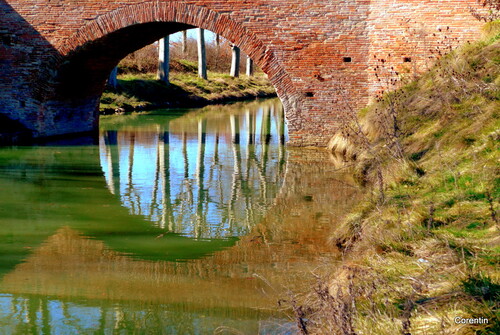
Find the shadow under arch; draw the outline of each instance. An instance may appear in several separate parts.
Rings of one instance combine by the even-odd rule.
[[[227,13],[220,13],[205,7],[176,2],[148,1],[144,3],[123,7],[97,17],[66,38],[54,44],[64,59],[58,73],[56,99],[69,100],[74,107],[84,106],[91,113],[96,113],[91,117],[97,125],[97,108],[107,77],[114,66],[128,54],[145,46],[169,34],[195,27],[206,29],[222,36],[239,46],[268,76],[284,106],[286,115],[299,109],[301,95],[295,89],[291,78],[270,48],[253,33],[248,31],[242,23],[233,18]]]

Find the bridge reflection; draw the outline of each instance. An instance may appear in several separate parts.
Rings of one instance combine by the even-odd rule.
[[[273,201],[282,184],[286,167],[285,132],[283,108],[277,99],[237,112],[236,107],[206,116],[203,111],[176,118],[166,119],[151,114],[131,116],[120,124],[114,124],[112,119],[103,122],[100,140],[101,163],[110,192],[120,197],[121,201],[133,214],[142,215],[159,228],[194,238],[224,238],[244,235],[260,220]]]
[[[280,125],[280,108],[270,105],[239,113],[221,111],[213,117],[203,118],[204,112],[168,117],[149,114],[108,118],[103,126],[99,154],[96,147],[68,148],[56,147],[7,152],[0,169],[0,185],[15,191],[3,200],[12,198],[17,207],[8,202],[13,218],[0,218],[4,238],[0,244],[0,251],[11,259],[13,246],[22,258],[6,268],[0,283],[0,326],[9,334],[88,333],[134,333],[199,334],[212,333],[220,326],[231,327],[248,334],[293,334],[293,326],[276,307],[276,302],[287,295],[283,290],[309,284],[304,276],[325,262],[332,266],[339,255],[328,240],[329,230],[356,199],[357,191],[330,160],[327,152],[319,150],[284,149],[281,145],[284,132],[273,133]],[[38,202],[30,210],[30,216],[18,209],[36,196]],[[39,230],[37,238],[30,242],[35,226]],[[32,212],[37,214],[37,225],[33,225]],[[16,235],[15,245],[7,239]],[[105,173],[103,178],[98,157]],[[18,222],[25,222],[25,230]]]
[[[73,228],[63,227],[51,236],[24,261],[2,278],[0,300],[0,322],[11,334],[42,333],[98,333],[125,332],[139,329],[144,332],[175,334],[200,334],[211,333],[220,326],[233,327],[246,334],[294,334],[293,328],[284,315],[276,312],[276,302],[286,296],[286,290],[309,284],[303,274],[316,269],[324,262],[331,268],[337,256],[335,247],[328,243],[328,231],[356,200],[357,190],[349,184],[349,179],[328,161],[328,153],[321,151],[289,150],[285,185],[262,221],[257,224],[233,246],[202,258],[179,262],[156,260],[140,260],[132,255],[113,250],[108,243],[95,238],[90,238]]]

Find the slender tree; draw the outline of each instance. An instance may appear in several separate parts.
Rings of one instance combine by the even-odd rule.
[[[217,65],[220,61],[220,50],[221,44],[220,35],[218,34],[216,34],[215,37],[216,53],[215,57]]]
[[[229,225],[231,230],[233,229],[233,225],[236,220],[235,211],[236,213],[236,203],[238,199],[238,195],[241,188],[241,182],[240,178],[241,174],[241,154],[240,137],[239,120],[238,116],[231,114],[230,117],[230,123],[231,131],[234,169],[232,176],[231,191],[231,195],[229,200],[229,204],[228,208],[229,212]]]
[[[159,40],[159,54],[158,69],[157,78],[164,82],[168,85],[170,84],[169,79],[169,35]]]
[[[203,212],[203,205],[206,199],[207,191],[204,186],[205,162],[206,133],[207,120],[205,119],[199,119],[198,122],[198,151],[197,155],[196,176],[197,184],[198,188],[197,211],[196,209],[195,237],[202,237],[204,232],[205,234],[209,229],[207,226],[206,216]]]
[[[119,194],[120,190],[119,184],[120,180],[119,178],[120,174],[119,163],[119,153],[117,141],[117,131],[106,131],[104,134],[105,145],[105,149],[108,166],[107,167],[108,178],[106,181],[108,185],[108,188],[113,195]]]
[[[200,78],[207,79],[206,54],[206,48],[204,34],[204,29],[200,28],[198,28],[198,75]]]
[[[253,76],[254,72],[254,64],[252,59],[248,56],[247,55],[246,64],[246,75],[250,77],[251,76]]]
[[[182,53],[184,57],[187,55],[187,30],[183,30],[185,31],[182,31]]]
[[[232,58],[230,75],[233,77],[239,77],[240,57],[240,49],[236,45],[232,45]]]

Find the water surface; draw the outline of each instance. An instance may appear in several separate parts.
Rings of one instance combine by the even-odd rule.
[[[277,301],[284,298],[288,289],[300,286],[305,275],[320,266],[334,262],[337,256],[335,248],[328,242],[328,230],[353,202],[357,191],[325,151],[285,148],[286,132],[282,108],[278,99],[228,106],[215,106],[194,110],[162,110],[138,114],[102,117],[99,144],[0,148],[0,330],[10,334],[128,334],[136,333],[173,334],[231,334],[236,330],[244,334],[293,334],[295,330],[286,310],[280,310]]]

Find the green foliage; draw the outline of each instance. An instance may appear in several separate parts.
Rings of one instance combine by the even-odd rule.
[[[409,157],[410,160],[415,161],[419,161],[428,151],[428,149],[424,149],[424,150],[419,151],[415,153],[411,153]]]
[[[465,292],[475,298],[491,302],[500,302],[500,284],[493,282],[491,278],[481,273],[478,275],[469,277],[461,283]]]

